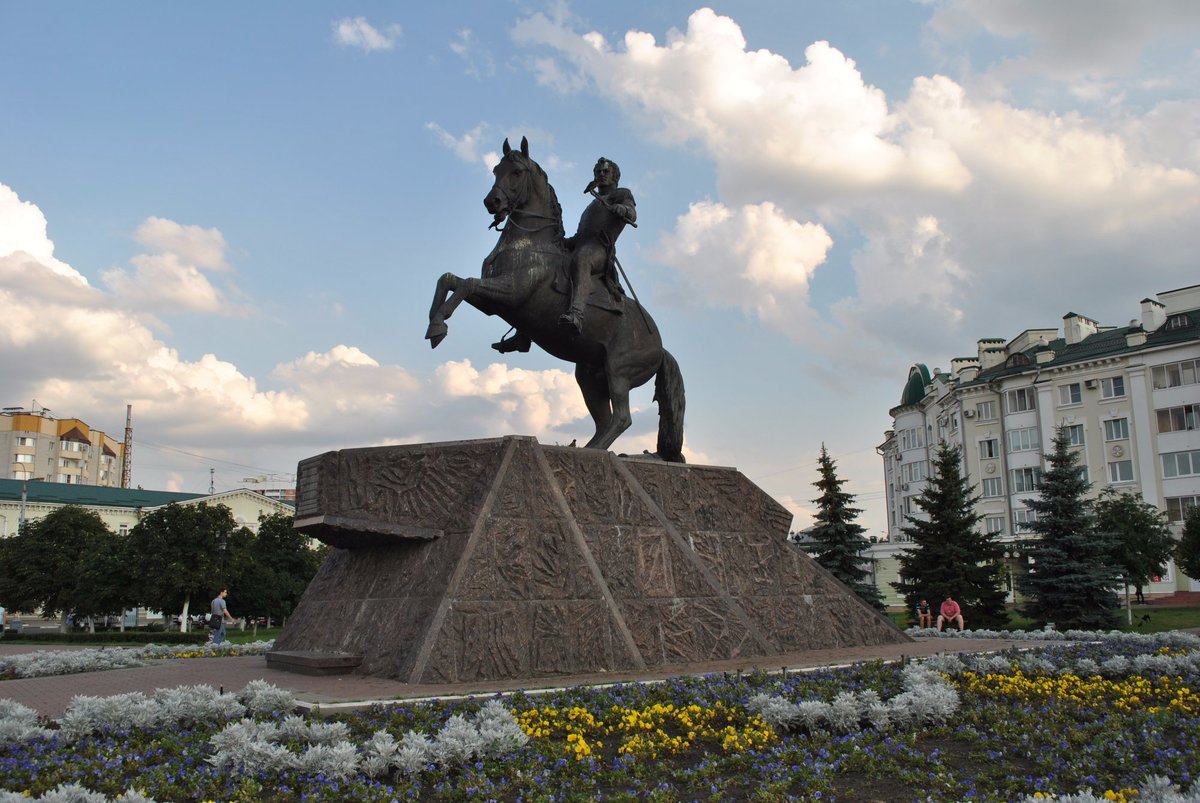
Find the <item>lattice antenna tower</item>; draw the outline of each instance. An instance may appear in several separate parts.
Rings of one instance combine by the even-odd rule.
[[[121,475],[121,487],[126,489],[130,488],[131,478],[132,457],[133,443],[132,414],[132,405],[127,403],[127,415],[123,449]]]

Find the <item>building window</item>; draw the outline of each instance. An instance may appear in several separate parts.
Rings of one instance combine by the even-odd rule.
[[[922,460],[904,464],[901,467],[901,481],[906,483],[920,481],[927,478],[927,461]]]
[[[977,418],[981,421],[997,420],[997,406],[995,401],[986,401],[980,402],[976,405]]]
[[[1120,398],[1125,396],[1124,378],[1120,376],[1108,377],[1100,379],[1101,395],[1102,399]]]
[[[32,464],[34,461],[34,455],[28,454],[14,454],[13,461],[17,463],[25,463]]]
[[[1016,532],[1027,532],[1031,530],[1031,524],[1037,521],[1037,512],[1029,509],[1021,508],[1013,511]]]
[[[1068,406],[1081,404],[1082,398],[1080,382],[1058,386],[1059,398],[1059,406]]]
[[[1008,391],[1007,390],[1006,397],[1007,412],[1014,413],[1036,409],[1036,394],[1033,388],[1020,388]]]
[[[1200,475],[1200,450],[1195,450],[1161,454],[1163,478],[1170,478]]]
[[[998,478],[986,478],[982,480],[981,489],[982,487],[982,497],[989,498],[1002,497],[1004,494],[1002,479]]]
[[[1159,389],[1196,384],[1200,375],[1200,360],[1188,360],[1180,362],[1154,367],[1152,371],[1153,389]]]
[[[953,433],[958,431],[959,427],[959,418],[958,413],[952,413],[950,419],[950,431]]]
[[[1034,450],[1038,449],[1040,445],[1037,427],[1031,427],[1013,430],[1007,433],[1009,452],[1016,452]]]
[[[1077,447],[1084,445],[1084,428],[1082,424],[1064,426],[1062,431],[1068,445]]]
[[[1162,433],[1200,429],[1200,404],[1191,404],[1156,411],[1159,432]]]
[[[1200,496],[1194,496],[1172,497],[1165,498],[1166,509],[1168,520],[1172,523],[1182,523],[1186,518],[1190,510],[1200,505]]]
[[[1128,418],[1117,418],[1104,421],[1105,437],[1105,441],[1124,440],[1129,438],[1128,425]]]
[[[16,446],[36,446],[36,439],[31,437],[20,436],[17,437],[15,442]]]
[[[124,536],[128,535],[129,525],[124,523],[119,525],[119,535]]]
[[[1011,479],[1012,493],[1023,493],[1036,491],[1040,487],[1042,473],[1040,468],[1020,468],[1011,470]]]
[[[916,501],[920,496],[908,496],[904,498],[903,508],[905,515],[913,515],[921,512],[921,508],[917,505]]]
[[[924,447],[924,431],[920,428],[909,428],[900,431],[901,449],[906,450]]]
[[[995,458],[999,456],[999,448],[997,439],[987,439],[979,442],[979,451],[981,459]]]
[[[985,532],[989,534],[1004,534],[1004,522],[1005,520],[1003,516],[988,516],[984,518]]]
[[[1124,483],[1133,482],[1134,478],[1131,460],[1122,460],[1108,463],[1109,483]]]

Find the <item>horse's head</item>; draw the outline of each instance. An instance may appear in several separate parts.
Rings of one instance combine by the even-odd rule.
[[[484,202],[487,211],[493,215],[498,223],[514,211],[522,209],[529,203],[531,193],[533,173],[531,168],[534,164],[530,158],[527,139],[523,136],[520,151],[514,151],[506,138],[503,144],[503,157],[493,170],[495,181],[491,189],[485,197]]]

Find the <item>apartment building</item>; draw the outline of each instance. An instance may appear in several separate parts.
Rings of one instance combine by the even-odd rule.
[[[124,443],[76,418],[54,418],[47,409],[35,407],[29,410],[18,407],[0,409],[0,479],[39,480],[59,483],[121,487]]]
[[[1141,315],[1124,326],[1105,326],[1073,311],[1064,315],[1062,327],[1027,329],[1010,340],[989,337],[977,341],[976,356],[953,359],[948,372],[918,364],[911,367],[898,404],[889,411],[894,423],[877,450],[884,460],[889,539],[873,549],[879,586],[893,605],[900,601],[887,582],[896,579],[896,554],[905,547],[905,517],[923,515],[914,501],[927,483],[937,445],[943,441],[961,447],[964,471],[980,496],[981,526],[1010,543],[1025,537],[1036,515],[1025,503],[1037,494],[1055,430],[1063,426],[1096,496],[1106,488],[1137,492],[1165,512],[1177,533],[1188,509],[1200,503],[1200,284],[1158,294],[1141,302]],[[1148,593],[1200,590],[1200,581],[1179,575],[1173,564]],[[1008,554],[1010,576],[1022,569],[1015,549]]]

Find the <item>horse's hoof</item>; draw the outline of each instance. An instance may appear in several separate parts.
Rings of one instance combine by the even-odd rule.
[[[444,323],[440,324],[430,324],[425,335],[425,339],[429,340],[432,348],[436,348],[445,338],[448,333],[448,327]]]

